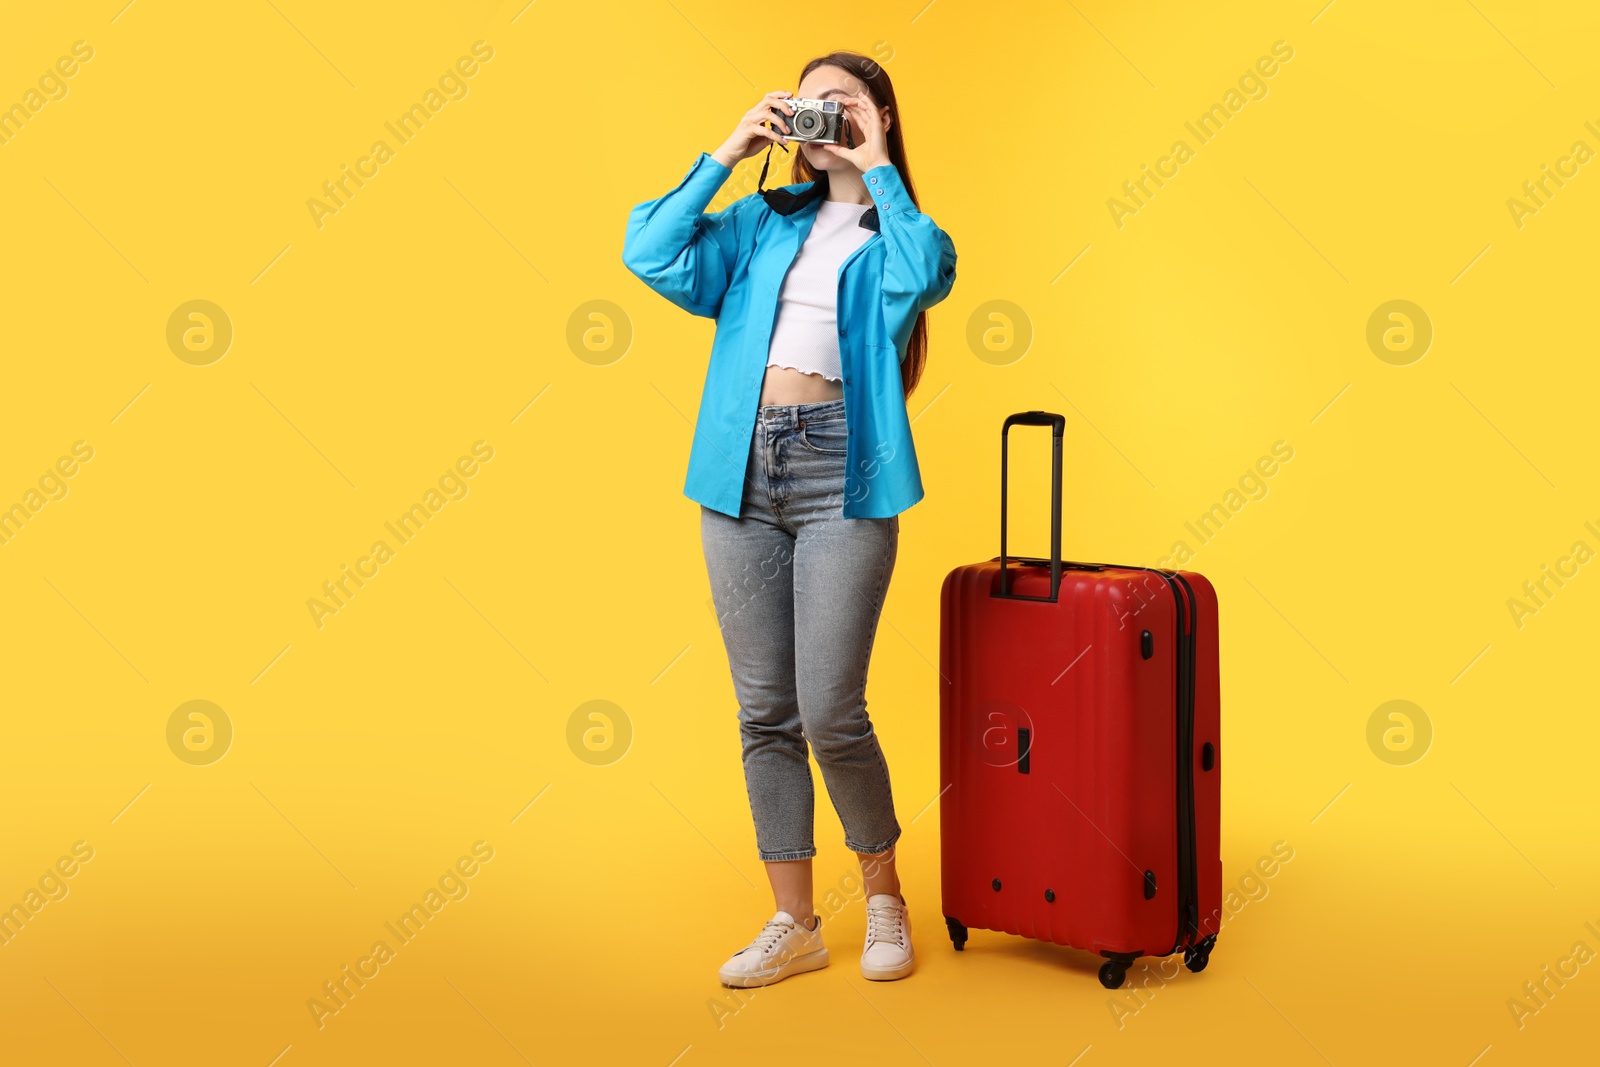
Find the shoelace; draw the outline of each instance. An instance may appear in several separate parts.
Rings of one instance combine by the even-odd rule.
[[[751,944],[750,948],[763,955],[770,951],[776,943],[784,937],[797,924],[790,922],[786,923],[775,919],[767,921],[762,930]]]
[[[894,905],[874,907],[869,906],[867,910],[868,923],[867,940],[868,947],[874,943],[891,943],[905,948],[906,940],[902,906]]]

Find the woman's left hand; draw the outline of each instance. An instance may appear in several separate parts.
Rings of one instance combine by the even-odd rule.
[[[859,143],[853,148],[823,143],[814,146],[847,160],[863,173],[875,167],[891,163],[886,140],[886,131],[883,116],[865,95],[843,100]]]

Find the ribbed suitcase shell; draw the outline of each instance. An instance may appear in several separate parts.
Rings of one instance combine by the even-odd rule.
[[[1056,603],[991,597],[999,582],[999,558],[952,570],[941,591],[942,892],[944,913],[962,926],[1008,932],[1110,955],[1166,955],[1217,934],[1221,909],[1219,697],[1217,603],[1212,585],[1197,572],[1179,572],[1194,600],[1193,741],[1180,752],[1178,645],[1188,628],[1188,592],[1175,592],[1163,573],[1144,568],[1065,563]],[[1195,930],[1182,920],[1184,876],[1180,868],[1180,759],[1188,761],[1193,789]],[[1013,593],[1048,597],[1051,561],[1012,558],[1008,566]],[[1025,728],[1027,774],[1018,768]],[[1150,657],[1144,658],[1144,633],[1150,633]],[[966,936],[951,926],[958,949]]]

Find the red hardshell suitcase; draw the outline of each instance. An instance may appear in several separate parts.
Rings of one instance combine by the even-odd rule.
[[[1205,968],[1221,922],[1218,604],[1211,583],[1195,572],[1060,560],[1063,415],[1033,411],[1008,416],[1002,426],[1001,556],[956,568],[941,589],[942,908],[955,949],[963,949],[968,928],[992,929],[1086,949],[1105,957],[1099,980],[1117,989],[1135,958],[1183,952],[1191,972]],[[1006,556],[1007,433],[1013,424],[1052,426],[1051,559]]]

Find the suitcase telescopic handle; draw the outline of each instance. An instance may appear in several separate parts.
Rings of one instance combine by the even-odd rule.
[[[1060,414],[1036,410],[1011,414],[1003,421],[1002,436],[1000,518],[1000,589],[996,596],[1014,599],[1055,602],[1058,598],[1062,569],[1061,542],[1062,446],[1065,418]],[[1015,594],[1010,591],[1010,573],[1007,566],[1008,439],[1009,429],[1014,425],[1050,426],[1052,430],[1051,556],[1051,583],[1049,596],[1031,596]]]

